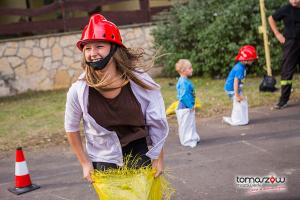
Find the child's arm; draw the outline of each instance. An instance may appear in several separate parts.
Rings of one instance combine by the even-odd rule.
[[[244,98],[240,95],[239,94],[238,90],[239,84],[239,79],[238,78],[234,78],[234,94],[238,102],[242,101],[243,99]]]
[[[190,99],[191,98],[187,98],[189,97],[185,94],[178,100],[181,102],[188,108],[191,109],[193,108],[193,105]]]

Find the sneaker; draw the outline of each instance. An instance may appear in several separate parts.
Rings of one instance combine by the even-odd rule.
[[[273,107],[276,109],[282,109],[286,107],[287,107],[287,102],[280,102]]]

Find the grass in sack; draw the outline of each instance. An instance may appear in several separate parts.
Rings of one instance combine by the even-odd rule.
[[[165,174],[155,178],[155,170],[150,166],[143,167],[139,168],[132,167],[134,164],[129,167],[129,157],[125,158],[124,166],[116,169],[110,169],[103,171],[95,170],[92,174],[93,185],[98,195],[100,200],[159,200],[164,199],[169,200],[171,196],[175,191],[165,177]],[[137,164],[138,158],[134,158],[132,162]]]

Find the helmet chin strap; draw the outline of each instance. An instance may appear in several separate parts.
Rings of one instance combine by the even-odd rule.
[[[87,62],[86,60],[86,64],[91,67],[95,70],[100,70],[104,69],[110,60],[112,56],[113,56],[117,49],[117,45],[113,44],[111,44],[110,52],[109,53],[105,58],[95,62]]]

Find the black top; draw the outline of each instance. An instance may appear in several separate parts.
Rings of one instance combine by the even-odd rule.
[[[140,104],[137,100],[130,87],[130,82],[121,88],[121,91],[115,98],[111,99],[106,98],[99,92],[95,89],[89,86],[88,111],[88,113],[94,118],[97,123],[108,130],[116,132],[119,138],[120,142],[123,147],[133,141],[146,137],[147,133],[144,116]]]
[[[296,39],[294,38],[300,39],[300,8],[294,7],[289,4],[278,9],[272,16],[275,21],[278,21],[283,20],[284,26],[284,36],[288,39]]]

